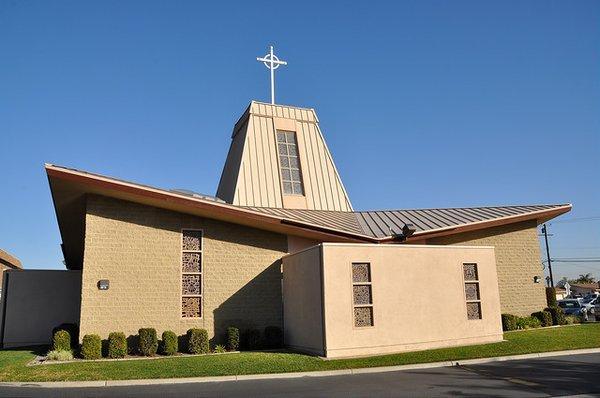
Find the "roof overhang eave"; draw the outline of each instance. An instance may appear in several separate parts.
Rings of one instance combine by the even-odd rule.
[[[375,242],[376,238],[352,233],[262,213],[228,204],[219,203],[146,186],[135,184],[98,175],[47,164],[45,168],[47,173],[63,243],[68,244],[67,233],[64,221],[65,215],[57,200],[61,194],[58,182],[71,186],[81,194],[96,194],[153,206],[166,209],[258,228],[280,233],[305,237],[318,240],[341,242]]]

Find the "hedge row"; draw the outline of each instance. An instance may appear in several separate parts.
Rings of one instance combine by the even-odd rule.
[[[557,325],[563,325],[576,322],[576,320],[572,317],[566,318],[563,309],[557,306],[551,306],[553,307],[548,307],[542,311],[532,313],[531,316],[525,317],[520,317],[510,314],[502,314],[502,326],[504,331],[542,327]]]
[[[114,358],[122,358],[129,354],[147,356],[154,356],[158,352],[163,355],[174,355],[181,350],[193,354],[202,354],[210,352],[210,347],[207,330],[194,328],[188,330],[184,340],[180,343],[180,338],[172,331],[164,331],[159,342],[156,330],[152,328],[141,328],[136,336],[132,336],[128,339],[123,332],[111,332],[104,346],[100,336],[93,334],[84,336],[79,351],[80,356],[85,359],[98,359],[103,357]],[[257,329],[248,329],[242,335],[237,327],[228,327],[226,334],[226,346],[217,345],[214,352],[237,351],[242,346],[249,351],[262,348],[280,348],[283,343],[283,334],[280,327],[266,327],[263,334]],[[58,327],[53,331],[52,350],[60,352],[73,352],[73,335],[76,331]]]

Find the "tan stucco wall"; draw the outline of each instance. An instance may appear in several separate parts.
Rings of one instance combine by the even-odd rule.
[[[496,270],[493,247],[436,247],[401,245],[325,244],[322,248],[325,326],[325,349],[327,358],[358,356],[500,341],[502,337]],[[351,262],[371,262],[374,327],[354,328]],[[462,263],[473,262],[478,263],[482,312],[482,320],[467,320]],[[318,269],[319,256],[315,256],[315,250],[309,249],[283,258],[284,280],[287,267],[295,268],[301,265]],[[291,289],[295,290],[294,300],[301,302],[318,294],[304,283],[290,284],[290,289],[284,289],[284,301],[288,307]],[[297,318],[293,328],[300,328],[304,334],[313,320],[305,322]],[[286,329],[286,336],[294,336],[296,331]],[[290,325],[286,311],[286,326]]]
[[[0,326],[3,331],[3,346],[6,348],[33,345],[49,344],[51,340],[52,329],[63,323],[79,323],[79,304],[81,280],[81,271],[35,270],[10,270],[5,272],[5,280],[2,300],[0,308],[7,308],[4,317],[0,311],[0,319],[4,319],[4,324]]]
[[[81,309],[81,335],[95,333],[104,338],[112,331],[121,331],[127,334],[136,334],[140,327],[155,327],[159,334],[168,329],[180,334],[193,327],[206,328],[211,338],[217,333],[217,338],[222,339],[226,327],[232,325],[242,328],[251,327],[282,326],[281,279],[281,257],[287,249],[286,236],[241,226],[187,215],[122,201],[90,195],[87,207],[83,286]],[[204,310],[202,319],[181,319],[181,273],[180,257],[182,228],[202,229],[204,233],[203,244]],[[100,291],[96,285],[99,279],[109,279],[110,290]]]
[[[502,312],[522,316],[529,315],[533,312],[543,309],[546,305],[546,301],[543,280],[544,273],[542,269],[537,231],[537,225],[535,221],[528,221],[450,236],[431,239],[427,241],[428,244],[449,245],[487,245],[495,247],[501,306]],[[534,276],[540,276],[543,283],[534,283]]]
[[[284,339],[286,346],[296,350],[324,356],[323,333],[321,267],[321,260],[320,246],[314,246],[301,253],[301,255],[285,257],[283,261],[284,331]]]

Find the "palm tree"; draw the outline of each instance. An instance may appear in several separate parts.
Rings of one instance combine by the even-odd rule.
[[[575,280],[576,283],[595,283],[596,281],[596,280],[592,275],[591,273],[588,273],[584,275],[582,274],[580,274],[578,279]]]

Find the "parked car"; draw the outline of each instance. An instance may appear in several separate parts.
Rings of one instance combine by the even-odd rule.
[[[595,306],[591,308],[590,312],[594,315],[596,321],[600,321],[600,300],[597,300]]]
[[[592,309],[594,308],[594,307],[600,300],[597,296],[593,295],[589,295],[580,302],[583,307],[585,307],[588,312]]]
[[[568,299],[564,300],[558,300],[558,306],[563,309],[566,315],[587,316],[587,308],[577,299]]]

